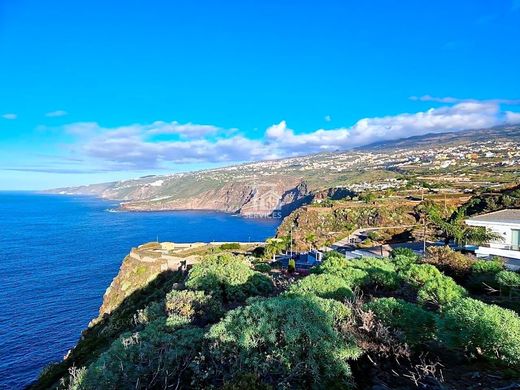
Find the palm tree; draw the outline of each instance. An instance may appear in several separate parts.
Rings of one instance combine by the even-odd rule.
[[[278,238],[277,237],[271,238],[266,241],[265,250],[265,254],[269,257],[273,257],[273,259],[275,255],[283,252],[286,251],[290,244],[290,238],[286,236]]]
[[[503,236],[483,227],[478,227],[470,226],[465,223],[466,213],[466,206],[460,207],[448,217],[443,217],[441,211],[438,206],[432,202],[425,205],[426,217],[432,223],[442,232],[446,245],[452,240],[459,245],[473,244],[480,245],[492,241],[503,241]]]
[[[503,241],[503,237],[501,235],[483,227],[472,227],[468,226],[465,230],[463,236],[463,244],[469,244],[480,245],[494,241]]]

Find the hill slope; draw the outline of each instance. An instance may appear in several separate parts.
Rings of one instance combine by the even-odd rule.
[[[335,187],[346,187],[359,191],[400,186],[404,184],[400,179],[440,180],[461,187],[471,187],[474,182],[479,184],[508,183],[517,180],[520,157],[520,126],[505,126],[492,128],[429,135],[375,144],[351,151],[318,154],[277,160],[257,162],[216,169],[160,176],[149,176],[131,180],[52,190],[53,193],[92,195],[123,201],[121,208],[129,210],[176,210],[181,209],[216,210],[247,215],[268,215],[280,211],[285,215],[299,205],[310,200],[315,192]]]

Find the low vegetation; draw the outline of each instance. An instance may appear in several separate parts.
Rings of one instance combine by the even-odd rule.
[[[474,263],[470,264],[444,250],[422,259],[407,250],[397,250],[387,259],[366,258],[349,261],[337,252],[328,253],[324,261],[307,276],[282,272],[264,263],[251,264],[243,256],[219,253],[207,256],[184,276],[177,274],[175,283],[161,284],[161,294],[147,292],[148,299],[141,298],[133,310],[124,309],[128,321],[119,329],[100,328],[97,337],[86,336],[80,343],[99,341],[102,334],[111,329],[113,338],[107,338],[82,359],[68,359],[43,373],[35,388],[102,389],[222,388],[226,389],[323,388],[342,389],[365,388],[393,388],[464,389],[482,382],[486,377],[504,386],[514,386],[520,379],[520,318],[517,312],[479,300],[470,287],[473,276],[491,275],[504,291],[504,300],[518,285],[520,274],[504,270],[500,262]],[[481,372],[478,377],[465,376],[473,363]],[[447,274],[464,279],[461,285]],[[117,309],[111,315],[122,318]]]

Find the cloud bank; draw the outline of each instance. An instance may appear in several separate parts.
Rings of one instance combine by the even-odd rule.
[[[103,164],[104,169],[121,170],[133,170],[167,168],[174,164],[197,163],[238,162],[271,159],[327,151],[344,150],[380,141],[391,140],[425,134],[491,127],[495,125],[520,123],[520,113],[501,110],[500,105],[504,100],[483,101],[448,98],[421,97],[416,100],[443,102],[448,105],[419,112],[361,119],[352,126],[328,129],[319,129],[309,132],[298,132],[290,128],[284,120],[267,128],[261,139],[249,138],[235,129],[225,129],[214,125],[157,121],[149,124],[136,124],[112,128],[105,128],[94,122],[85,122],[69,124],[63,127],[67,133],[76,137],[75,152],[91,158]]]

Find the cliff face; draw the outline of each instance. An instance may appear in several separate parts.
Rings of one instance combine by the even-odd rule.
[[[154,210],[213,210],[239,214],[245,216],[271,216],[275,213],[280,212],[285,216],[290,211],[299,206],[301,201],[309,195],[309,190],[306,185],[297,179],[289,178],[285,180],[278,180],[249,183],[228,182],[219,187],[210,189],[190,196],[177,198],[171,197],[165,197],[157,199],[147,199],[135,201],[124,202],[120,205],[123,210],[143,211]]]
[[[91,326],[100,321],[103,317],[119,307],[124,300],[135,292],[145,287],[161,273],[169,270],[176,271],[182,268],[184,262],[187,266],[198,261],[199,256],[191,253],[196,249],[204,247],[206,244],[184,244],[162,243],[148,243],[132,249],[130,253],[124,259],[117,275],[107,289],[103,297],[103,302],[99,312],[99,316],[91,322]]]

